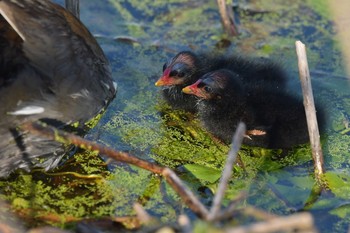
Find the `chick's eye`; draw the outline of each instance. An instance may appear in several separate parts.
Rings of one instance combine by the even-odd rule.
[[[171,77],[178,76],[178,71],[174,70],[171,71],[169,76]]]
[[[185,76],[185,73],[183,72],[178,72],[177,76],[181,78]]]
[[[207,93],[212,93],[213,89],[209,86],[205,86],[204,89]]]
[[[167,63],[164,63],[163,68],[163,73],[167,67]]]

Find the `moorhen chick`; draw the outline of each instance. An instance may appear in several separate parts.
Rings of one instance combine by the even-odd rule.
[[[228,70],[218,70],[205,75],[195,83],[184,88],[182,92],[196,96],[200,99],[197,104],[198,112],[199,117],[204,127],[215,136],[227,143],[231,142],[233,134],[239,121],[245,122],[247,126],[247,134],[242,143],[249,145],[275,149],[280,148],[285,149],[308,142],[308,132],[305,113],[302,101],[289,95],[284,92],[274,90],[269,82],[258,82],[259,88],[253,93],[247,94],[245,88],[239,75]],[[320,125],[323,125],[322,117],[319,117]],[[319,115],[322,111],[318,111]]]
[[[191,96],[184,95],[181,90],[186,86],[192,84],[197,81],[200,77],[209,72],[220,69],[228,69],[239,75],[247,89],[246,88],[247,93],[254,92],[263,85],[260,83],[270,83],[269,88],[276,90],[285,90],[287,78],[285,73],[279,65],[266,58],[250,58],[236,55],[224,56],[223,55],[219,56],[207,53],[196,54],[187,50],[179,53],[167,63],[164,64],[162,77],[156,82],[155,86],[163,86],[163,97],[172,107],[189,111],[194,112],[196,111],[195,102],[196,104],[196,99]]]
[[[202,70],[198,67],[202,67],[201,60],[198,56],[193,53],[189,51],[182,51],[172,58],[169,62],[164,64],[163,69],[163,74],[161,78],[154,84],[157,86],[163,86],[163,97],[172,107],[176,109],[180,109],[191,112],[195,112],[196,110],[195,106],[197,99],[193,96],[189,95],[185,95],[182,91],[183,88],[195,82],[203,75],[208,71],[206,69]]]
[[[0,0],[0,7],[0,110],[0,177],[5,177],[18,168],[29,170],[33,167],[41,167],[47,170],[56,166],[62,157],[71,147],[47,139],[34,136],[26,132],[21,132],[18,127],[22,122],[41,120],[52,124],[57,127],[62,128],[73,124],[81,128],[103,110],[115,96],[116,89],[112,81],[110,68],[106,57],[94,38],[82,23],[69,12],[60,6],[48,0]]]

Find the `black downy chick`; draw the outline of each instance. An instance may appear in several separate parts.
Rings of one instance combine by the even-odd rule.
[[[197,107],[199,117],[204,127],[215,136],[227,143],[230,143],[239,121],[243,121],[247,126],[247,135],[243,142],[244,144],[268,148],[290,148],[294,146],[308,142],[308,132],[305,113],[302,101],[283,92],[274,89],[269,82],[258,82],[256,91],[248,94],[240,76],[228,70],[218,70],[205,75],[194,84],[184,88],[182,92],[197,96],[199,99]],[[324,124],[322,115],[322,111],[318,111],[320,125]]]
[[[183,88],[193,83],[199,79],[203,75],[207,72],[207,69],[202,69],[201,60],[198,56],[193,53],[189,51],[184,51],[179,53],[168,62],[164,64],[163,69],[163,74],[155,84],[157,86],[163,86],[163,96],[166,101],[174,108],[192,112],[196,111],[195,105],[197,100],[196,97],[189,95],[185,95],[182,91]]]

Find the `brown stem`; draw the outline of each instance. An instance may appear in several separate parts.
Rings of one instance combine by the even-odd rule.
[[[244,123],[240,122],[234,135],[231,148],[228,154],[228,155],[224,170],[223,170],[222,174],[216,195],[214,197],[213,203],[212,207],[210,211],[209,220],[211,220],[216,219],[220,209],[221,203],[228,185],[229,180],[231,176],[232,171],[234,162],[235,162],[244,137],[246,132],[246,127]]]
[[[197,214],[204,219],[207,219],[208,211],[198,199],[191,191],[179,178],[173,171],[168,168],[160,166],[138,158],[131,155],[125,152],[116,151],[108,147],[100,145],[96,143],[87,140],[80,137],[48,126],[42,123],[32,122],[27,122],[21,125],[21,129],[40,136],[63,143],[73,144],[81,148],[99,152],[99,153],[116,160],[119,161],[131,164],[144,169],[163,176],[172,187],[179,195],[191,210]]]
[[[247,226],[227,229],[225,229],[225,233],[253,233],[284,232],[296,230],[300,230],[297,232],[318,232],[314,227],[314,223],[313,218],[311,214],[306,212],[304,213],[298,213],[290,216],[284,217],[277,217],[266,221],[253,224]]]
[[[312,90],[310,75],[309,71],[307,58],[305,45],[301,41],[296,41],[296,51],[298,58],[299,75],[301,82],[304,100],[304,104],[306,115],[309,134],[312,150],[312,154],[314,162],[315,170],[315,174],[316,178],[321,185],[321,176],[324,172],[324,168],[323,166],[324,162],[320,139],[320,137],[316,115],[316,111],[314,101]]]
[[[228,35],[232,36],[236,36],[239,34],[238,31],[237,27],[235,24],[233,13],[233,10],[228,7],[226,3],[226,0],[217,0],[217,2],[219,9],[220,14],[222,23],[224,28]]]
[[[91,151],[98,151],[98,152],[116,160],[134,165],[157,174],[162,174],[164,167],[162,167],[144,160],[140,159],[129,154],[125,152],[116,151],[110,148],[87,140],[76,135],[61,131],[54,128],[46,125],[42,123],[30,122],[26,122],[21,127],[22,129],[30,131],[31,133],[39,135],[62,143],[69,144],[73,144],[81,148],[90,150]]]
[[[237,212],[237,205],[241,203],[242,203],[243,198],[246,198],[247,194],[243,192],[241,192],[234,200],[230,201],[230,202],[227,207],[226,207],[215,216],[212,220],[213,221],[220,221],[232,218],[235,212]],[[247,206],[246,208],[248,208]]]
[[[202,218],[206,220],[208,217],[209,212],[206,208],[198,199],[188,188],[172,170],[168,168],[165,168],[162,174],[175,191],[181,196],[183,200],[191,209],[193,211],[199,215]]]

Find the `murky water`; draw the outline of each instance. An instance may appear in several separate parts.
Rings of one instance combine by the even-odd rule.
[[[350,214],[348,202],[350,185],[349,159],[350,153],[350,134],[347,130],[350,112],[350,100],[349,83],[343,68],[341,52],[335,38],[334,28],[326,8],[315,8],[311,0],[309,4],[304,1],[240,1],[236,10],[239,14],[241,35],[237,38],[229,38],[223,33],[214,1],[191,1],[175,0],[166,2],[154,1],[81,0],[81,19],[97,38],[111,63],[114,78],[118,85],[118,94],[99,123],[86,137],[117,149],[129,152],[138,156],[176,169],[207,205],[212,197],[209,191],[216,191],[217,180],[208,178],[220,174],[228,147],[212,140],[202,131],[195,119],[187,114],[172,111],[163,106],[158,88],[153,85],[160,75],[163,64],[167,59],[181,50],[214,51],[228,54],[237,52],[256,56],[269,57],[282,62],[289,74],[290,86],[296,93],[300,92],[294,43],[297,39],[303,41],[308,49],[309,64],[313,81],[315,98],[322,103],[328,114],[327,134],[323,136],[323,141],[327,174],[326,178],[332,191],[322,192],[319,197],[311,193],[314,183],[310,151],[308,147],[297,148],[288,158],[280,158],[278,152],[245,148],[241,153],[242,160],[247,166],[248,175],[239,170],[234,174],[226,198],[226,202],[242,191],[248,191],[248,196],[242,205],[252,205],[275,214],[286,215],[299,211],[308,210],[314,213],[316,224],[321,232],[343,232],[347,230]],[[139,200],[152,214],[166,222],[174,221],[180,212],[191,213],[164,182],[144,171],[114,162],[109,163],[107,167],[101,162],[93,162],[80,159],[67,166],[68,170],[80,163],[81,170],[95,169],[86,173],[103,174],[89,182],[63,174],[69,185],[82,186],[95,195],[93,202],[85,191],[79,194],[96,205],[76,204],[81,200],[77,199],[68,205],[63,204],[67,197],[78,196],[73,192],[67,195],[62,188],[52,189],[59,203],[52,206],[58,214],[79,217],[113,215],[122,216],[132,214],[132,203]],[[36,173],[30,180],[20,179],[19,186],[30,187],[34,182],[39,192],[46,193],[45,189],[52,190],[44,183],[58,185],[61,181],[54,172],[46,177]],[[22,193],[17,197],[8,197],[13,202],[25,201],[29,196]],[[195,173],[196,169],[207,169],[209,175]],[[55,202],[54,197],[41,201]],[[104,175],[109,170],[113,175]],[[16,191],[17,185],[10,186]],[[60,172],[65,172],[64,165]],[[39,206],[40,200],[34,203]]]

